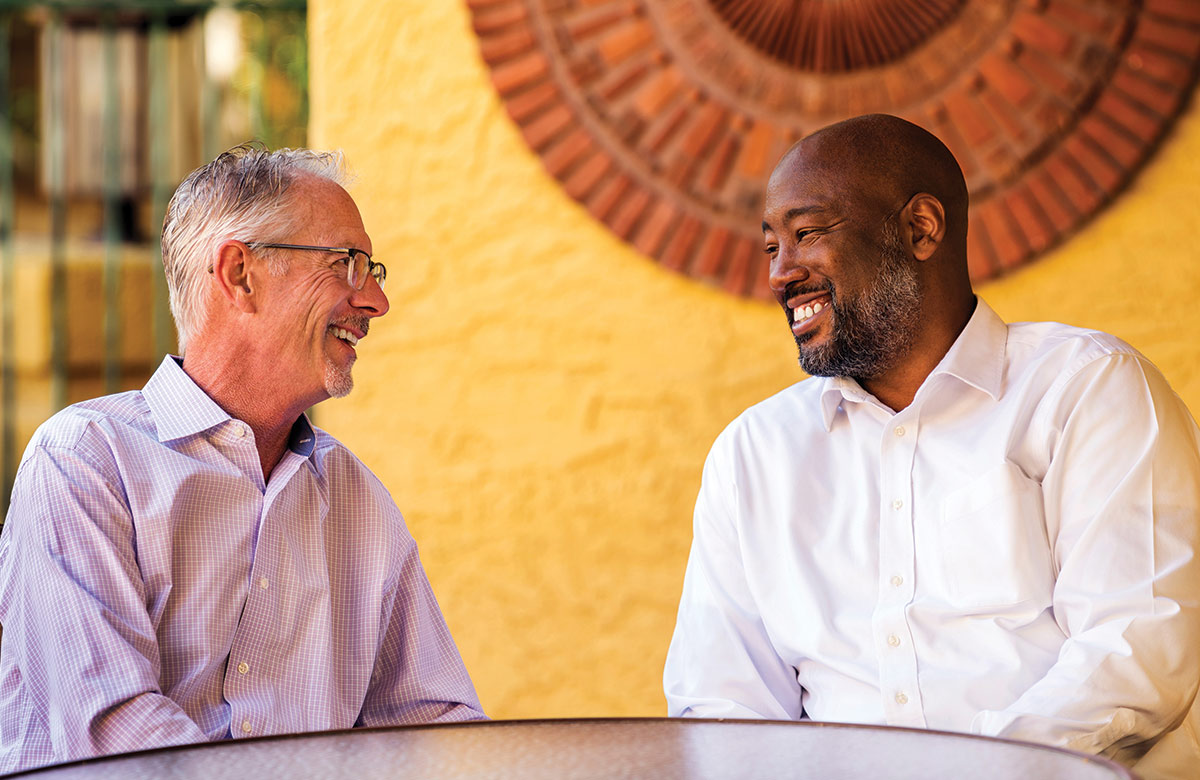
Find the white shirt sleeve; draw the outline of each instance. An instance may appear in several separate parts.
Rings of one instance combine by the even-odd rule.
[[[728,467],[728,436],[721,436],[707,459],[694,516],[694,538],[686,571],[675,631],[669,648],[664,673],[664,687],[670,716],[729,718],[799,719],[803,713],[802,689],[797,680],[795,669],[784,663],[772,643],[746,581],[736,523],[736,483]]]
[[[1132,762],[1166,731],[1177,727],[1193,704],[1200,678],[1200,566],[1195,552],[1200,544],[1200,436],[1184,405],[1153,366],[1135,354],[1116,354],[1097,359],[1063,379],[1047,396],[1034,424],[1044,425],[1054,443],[1051,463],[1042,483],[1047,529],[1058,574],[1053,595],[1053,614],[1066,639],[1049,671],[1005,709],[979,712],[971,726],[976,733],[1049,743]]]

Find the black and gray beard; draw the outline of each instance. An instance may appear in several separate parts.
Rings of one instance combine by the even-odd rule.
[[[915,270],[901,243],[896,222],[890,221],[884,226],[880,251],[879,272],[872,285],[855,298],[841,300],[831,281],[828,286],[832,301],[832,336],[825,343],[809,345],[812,332],[796,336],[800,367],[812,376],[843,376],[859,380],[876,378],[892,367],[914,342],[917,329],[921,298]]]

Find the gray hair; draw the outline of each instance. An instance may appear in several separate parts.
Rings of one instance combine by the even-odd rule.
[[[170,295],[170,308],[176,324],[180,353],[206,317],[205,276],[215,260],[216,249],[227,239],[275,241],[300,227],[289,189],[303,175],[314,175],[344,186],[348,177],[341,151],[322,152],[305,149],[282,149],[273,151],[244,144],[224,152],[214,160],[189,174],[176,190],[168,206],[162,230],[162,258]],[[272,260],[271,271],[279,274],[287,267]]]

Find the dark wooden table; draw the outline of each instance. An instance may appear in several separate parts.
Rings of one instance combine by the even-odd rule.
[[[649,718],[645,719],[547,720],[387,728],[246,739],[147,751],[65,764],[31,771],[19,776],[59,780],[105,777],[153,780],[233,778],[306,780],[310,778],[475,779],[685,778],[699,780],[806,778],[826,780],[929,780],[933,778],[980,780],[1130,780],[1135,775],[1112,762],[1059,749],[960,734],[893,728],[834,724]]]

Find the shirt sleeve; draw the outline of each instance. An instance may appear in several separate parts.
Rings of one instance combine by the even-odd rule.
[[[154,747],[207,741],[204,733],[159,687],[160,657],[154,628],[146,608],[146,593],[137,564],[131,518],[115,467],[103,469],[79,449],[34,446],[18,473],[0,547],[0,622],[4,626],[0,668],[0,743],[11,750],[0,761],[6,770]]]
[[[971,726],[976,733],[1055,744],[1133,763],[1186,717],[1200,684],[1200,566],[1196,558],[1200,505],[1200,436],[1186,408],[1154,367],[1135,354],[1117,354],[1094,360],[1064,380],[1062,389],[1045,408],[1045,421],[1053,441],[1052,458],[1042,483],[1047,525],[1058,575],[1053,596],[1054,617],[1066,638],[1056,660],[1044,676],[1004,710],[979,712]]]
[[[391,600],[385,606],[383,637],[357,726],[380,726],[481,720],[486,718],[421,564],[415,542],[405,533],[403,560]]]
[[[728,441],[723,434],[707,459],[694,515],[694,533],[674,634],[669,648],[664,671],[664,686],[669,716],[732,718],[799,719],[802,714],[802,689],[797,680],[796,670],[782,661],[769,636],[745,577],[735,519],[737,485],[726,466]]]

